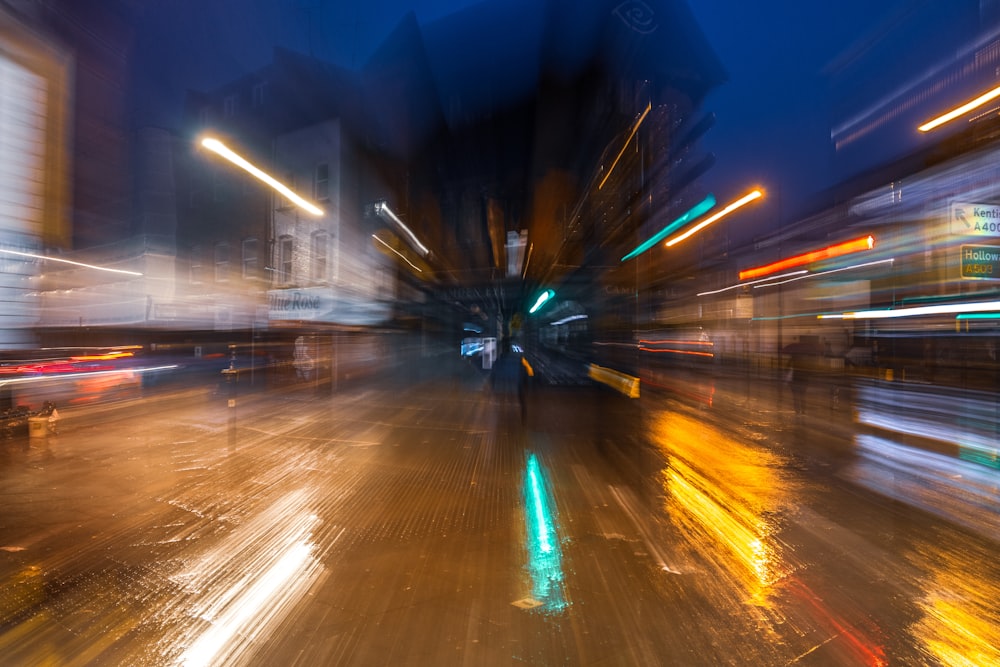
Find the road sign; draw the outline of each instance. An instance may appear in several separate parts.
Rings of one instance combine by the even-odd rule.
[[[1000,205],[953,202],[950,206],[950,232],[955,235],[982,236],[1000,237]]]
[[[961,278],[986,279],[1000,280],[1000,246],[968,245],[961,245]]]

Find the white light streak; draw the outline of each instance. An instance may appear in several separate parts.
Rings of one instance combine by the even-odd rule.
[[[290,597],[296,586],[288,586],[304,572],[312,559],[312,546],[304,539],[291,544],[272,566],[246,587],[241,587],[248,582],[240,582],[242,593],[226,610],[210,629],[200,636],[182,655],[179,664],[187,666],[216,664],[215,658],[233,639],[238,633],[242,633],[262,613],[282,606]]]
[[[0,249],[0,252],[20,256],[61,263],[97,270],[122,274],[138,276],[143,276],[141,272],[109,268],[66,259],[43,255],[6,249]]]
[[[411,262],[403,255],[384,241],[376,236],[375,234],[372,234],[372,238],[373,238],[394,253],[418,272],[422,272],[422,270]]]
[[[376,206],[377,212],[387,214],[395,224],[399,226],[421,253],[425,256],[430,252],[428,248],[421,243],[416,236],[395,214],[385,203],[381,203]]]
[[[698,293],[697,296],[704,296],[716,294],[730,290],[753,285],[758,283],[785,277],[794,276],[808,273],[808,270],[798,270],[789,273],[739,283],[715,290],[702,292]]]
[[[301,197],[288,187],[254,165],[230,149],[217,139],[213,138],[204,138],[201,142],[202,146],[212,151],[236,165],[270,186],[303,209],[316,216],[321,216],[325,213],[321,208]]]
[[[319,546],[314,543],[313,532],[320,520],[310,509],[312,492],[300,489],[285,496],[252,517],[204,554],[185,572],[176,574],[172,579],[181,584],[194,604],[184,612],[194,626],[186,629],[181,623],[174,637],[166,637],[165,648],[174,664],[187,666],[245,664],[259,637],[267,637],[316,582],[323,571]],[[289,471],[299,462],[290,461]],[[343,534],[342,530],[333,539],[334,543]],[[184,648],[178,656],[174,648]]]
[[[873,261],[825,271],[811,273],[804,275],[776,282],[768,282],[765,284],[754,285],[754,289],[780,285],[808,278],[812,278],[840,272],[845,271],[868,267],[885,263],[890,263],[894,262],[894,258],[889,259]],[[775,276],[763,279],[757,282],[771,281],[782,276]]]
[[[909,317],[942,314],[953,314],[979,312],[987,312],[1000,310],[1000,301],[988,301],[990,302],[957,303],[894,309],[886,309],[850,312],[846,312],[840,315],[820,315],[820,319],[879,319]]]

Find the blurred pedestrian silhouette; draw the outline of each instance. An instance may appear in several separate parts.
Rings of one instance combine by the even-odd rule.
[[[509,339],[505,339],[503,344],[501,353],[494,365],[492,370],[491,381],[492,390],[505,406],[516,398],[518,404],[522,422],[526,419],[526,407],[525,397],[528,375],[528,367],[520,354],[512,350]]]
[[[818,370],[823,352],[815,336],[800,336],[798,341],[783,348],[782,353],[790,358],[787,365],[786,378],[789,382],[792,394],[794,410],[797,415],[804,415],[806,411],[809,385],[813,381]]]

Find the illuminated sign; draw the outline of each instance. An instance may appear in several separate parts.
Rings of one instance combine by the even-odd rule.
[[[991,279],[996,280],[1000,279],[1000,246],[966,245],[961,245],[961,277],[971,279]]]
[[[301,321],[326,322],[360,326],[380,323],[387,320],[391,315],[391,306],[387,303],[359,295],[349,294],[326,287],[309,287],[272,290],[268,291],[268,318],[271,322],[280,321]]]
[[[950,226],[950,232],[955,235],[1000,236],[1000,205],[953,202],[950,206],[949,214]]]

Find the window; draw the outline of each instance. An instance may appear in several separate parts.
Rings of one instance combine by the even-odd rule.
[[[377,298],[381,300],[391,300],[393,297],[393,273],[385,267],[381,267],[377,269],[375,278],[376,282],[376,290]]]
[[[243,239],[242,246],[242,278],[252,278],[257,276],[258,268],[258,243],[256,238]]]
[[[293,238],[288,235],[282,235],[278,241],[278,282],[284,284],[290,283],[292,278],[293,258]]]
[[[216,243],[215,250],[215,280],[220,282],[228,280],[229,276],[230,248],[229,244],[224,242]]]
[[[190,268],[190,282],[193,284],[201,284],[203,279],[202,270],[202,262],[201,255],[202,251],[201,247],[196,246],[191,249]]]
[[[224,115],[227,117],[231,117],[235,116],[238,108],[238,98],[236,94],[232,94],[225,97],[223,103]]]
[[[311,278],[315,281],[324,281],[328,279],[329,273],[329,234],[325,231],[318,231],[312,234],[312,247]]]
[[[267,82],[259,82],[254,84],[251,91],[252,99],[252,106],[256,108],[264,105]]]
[[[287,171],[284,175],[283,183],[291,190],[295,193],[297,190],[296,179],[294,171]],[[293,208],[294,204],[291,200],[282,195],[278,195],[278,201],[277,208],[281,210]]]
[[[329,196],[329,166],[327,162],[316,165],[314,183],[314,195],[317,201],[321,201],[328,200]]]

